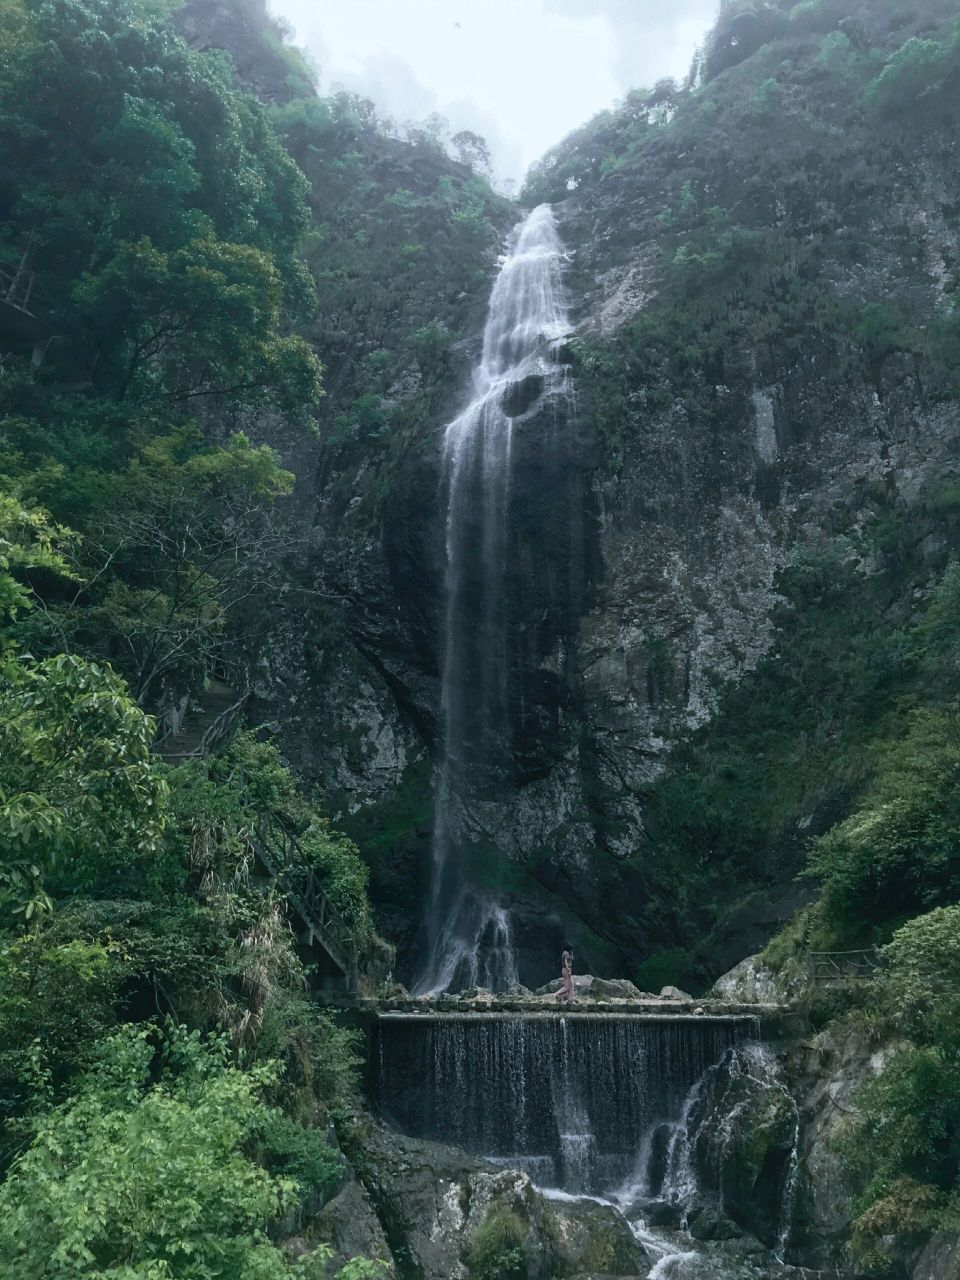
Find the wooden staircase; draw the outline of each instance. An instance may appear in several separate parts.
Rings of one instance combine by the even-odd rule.
[[[219,679],[208,677],[203,693],[195,706],[185,717],[178,733],[161,741],[157,753],[168,763],[176,765],[189,758],[198,758],[207,755],[214,746],[228,735],[233,726],[230,719],[235,723],[246,697]]]
[[[269,879],[286,898],[289,916],[299,945],[309,953],[313,989],[320,995],[335,998],[339,996],[357,997],[359,983],[359,962],[355,936],[322,888],[315,883],[312,870],[307,870],[295,883],[285,874],[277,860],[277,844],[281,841],[288,851],[296,850],[296,841],[284,832],[276,830],[266,832],[261,828],[253,844],[258,863]]]

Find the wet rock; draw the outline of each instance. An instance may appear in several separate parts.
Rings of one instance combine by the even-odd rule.
[[[960,1235],[953,1233],[936,1235],[923,1251],[913,1271],[911,1280],[955,1280],[960,1274]]]
[[[518,417],[527,412],[532,407],[543,392],[544,386],[544,377],[537,375],[531,375],[520,382],[510,385],[504,394],[501,403],[502,411],[509,417]]]
[[[643,1204],[643,1217],[650,1226],[676,1229],[680,1227],[683,1216],[683,1207],[675,1201],[660,1200]]]
[[[659,999],[666,1000],[692,1001],[693,997],[674,986],[664,986],[659,993]]]
[[[554,1203],[536,1192],[527,1174],[499,1167],[444,1146],[391,1134],[372,1124],[363,1137],[362,1177],[402,1273],[423,1280],[467,1280],[470,1242],[491,1211],[510,1213],[522,1224],[524,1256],[528,1280],[548,1280],[578,1272],[628,1277],[647,1274],[648,1262],[624,1220],[612,1207],[589,1201]]]
[[[614,1277],[633,1277],[644,1273],[651,1260],[635,1239],[622,1215],[612,1207],[585,1200],[569,1202],[551,1202],[547,1203],[546,1224],[557,1269],[554,1274]]]
[[[786,1068],[801,1111],[800,1163],[804,1174],[800,1187],[796,1231],[799,1246],[812,1265],[826,1265],[846,1246],[855,1198],[864,1188],[853,1184],[838,1149],[838,1137],[855,1109],[855,1093],[880,1070],[898,1046],[873,1044],[856,1024],[837,1021],[812,1038],[797,1043],[787,1053]]]
[[[691,1214],[688,1221],[689,1234],[695,1239],[702,1241],[724,1241],[741,1237],[743,1232],[731,1219],[712,1206],[701,1206]]]
[[[693,1156],[701,1190],[715,1197],[724,1214],[771,1248],[777,1244],[783,1224],[784,1205],[792,1197],[798,1115],[797,1104],[778,1077],[774,1065],[758,1046],[732,1053],[705,1077],[693,1116]]]

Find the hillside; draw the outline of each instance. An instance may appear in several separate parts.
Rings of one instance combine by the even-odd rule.
[[[318,94],[308,62],[259,0],[4,0],[0,5],[0,1221],[0,1276],[14,1280],[253,1280],[496,1279],[623,1274],[681,1257],[731,1277],[788,1276],[790,1263],[863,1276],[942,1280],[957,1257],[960,1096],[957,1032],[960,938],[960,310],[960,14],[954,0],[730,0],[684,82],[636,89],[543,157],[515,203],[491,190],[479,139],[383,121],[362,97]],[[651,1090],[665,1114],[631,1111],[636,1158],[664,1166],[635,1223],[583,1173],[597,1138],[564,1088],[568,1036],[495,1025],[480,1075],[468,1079],[459,1019],[484,1018],[482,977],[503,961],[498,993],[553,1013],[557,957],[570,949],[602,1004],[677,984],[715,1002],[721,1035],[683,1006]],[[452,1110],[426,1075],[469,1096],[477,1133],[509,1060],[511,1106],[526,1117],[529,1055],[541,1081],[536,1126],[583,1164],[552,1199],[522,1170],[418,1141]],[[376,1018],[383,1009],[416,1019],[446,995],[455,1025],[410,1054],[397,1105],[430,1122],[404,1137],[371,1117]],[[452,854],[473,935],[454,938],[473,980],[466,1014],[439,982],[411,1012],[404,988],[422,971],[439,893],[438,851]],[[625,1141],[615,1105],[641,1097],[661,1033],[587,1032],[573,1090],[589,1087],[589,1046],[610,1044],[595,1122]],[[872,981],[817,989],[811,954],[857,950]],[[450,422],[477,452],[458,490]]]

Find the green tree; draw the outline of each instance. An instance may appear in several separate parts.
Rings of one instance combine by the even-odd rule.
[[[902,739],[876,748],[877,774],[871,790],[854,813],[814,843],[809,872],[823,879],[820,913],[842,935],[845,929],[869,938],[874,927],[887,928],[910,915],[960,896],[960,793],[956,787],[960,771],[960,727],[956,712],[925,710],[914,712]]]
[[[236,404],[272,401],[288,412],[308,416],[319,396],[319,363],[302,340],[279,333],[280,317],[304,314],[313,293],[298,248],[308,220],[305,179],[278,140],[261,105],[235,88],[227,59],[191,50],[173,31],[168,6],[133,0],[23,0],[24,21],[9,53],[3,88],[7,107],[0,117],[0,243],[19,252],[28,247],[43,309],[56,336],[47,353],[45,367],[102,395],[167,404],[217,394]]]
[[[105,652],[129,681],[140,705],[154,706],[198,687],[231,622],[240,630],[244,611],[253,596],[268,594],[281,555],[291,547],[291,536],[274,511],[277,500],[291,491],[294,476],[279,467],[275,452],[267,446],[255,446],[239,432],[221,446],[206,446],[197,427],[176,430],[151,440],[121,476],[84,546],[91,589],[79,596],[86,612],[63,623],[73,627],[76,642],[89,652]]]
[[[147,873],[159,850],[164,826],[167,788],[151,750],[153,723],[133,702],[123,681],[108,668],[66,654],[43,660],[7,659],[0,674],[0,879],[6,902],[27,918],[52,904],[44,886],[52,880],[71,886],[92,885],[130,869],[134,862]]]
[[[0,1247],[8,1280],[206,1280],[219,1275],[244,1280],[286,1280],[293,1270],[267,1236],[266,1227],[297,1201],[301,1189],[293,1178],[260,1168],[246,1152],[256,1136],[269,1128],[274,1114],[262,1099],[275,1074],[267,1064],[244,1072],[230,1065],[225,1042],[172,1028],[162,1045],[165,1068],[156,1084],[151,1079],[157,1065],[151,1029],[127,1027],[100,1045],[97,1063],[74,1097],[40,1118],[32,1145],[15,1163],[0,1191]]]
[[[65,556],[75,538],[72,532],[52,521],[48,513],[41,508],[25,504],[15,495],[0,489],[0,656],[3,656],[4,636],[11,636],[11,627],[24,612],[34,607],[35,597],[27,580],[31,571],[41,570],[61,578],[71,578],[73,574]]]

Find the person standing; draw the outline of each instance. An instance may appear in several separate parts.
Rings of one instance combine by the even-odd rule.
[[[575,997],[575,991],[573,979],[573,953],[569,947],[565,947],[562,954],[561,975],[563,985],[556,995],[556,999],[572,1003]]]

